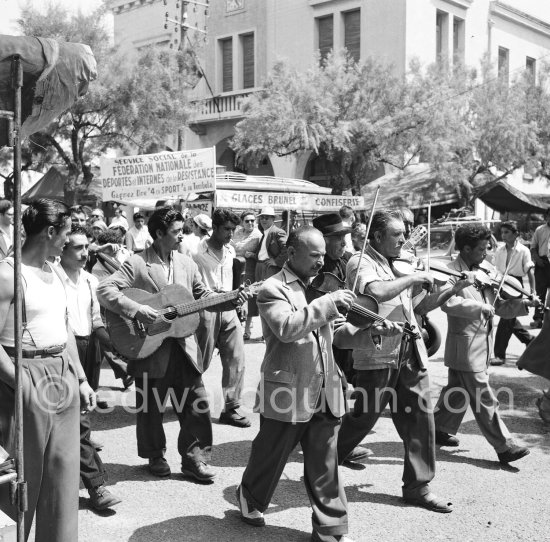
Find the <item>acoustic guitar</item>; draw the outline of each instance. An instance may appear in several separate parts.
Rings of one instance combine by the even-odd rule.
[[[167,338],[184,338],[193,334],[199,325],[200,319],[198,312],[236,299],[240,293],[239,289],[224,293],[212,295],[195,300],[192,295],[184,286],[177,284],[172,284],[162,288],[158,293],[152,293],[136,288],[123,289],[124,296],[140,304],[147,305],[159,311],[160,315],[155,321],[149,324],[140,323],[136,318],[131,319],[108,310],[105,311],[106,327],[115,350],[122,356],[131,360],[143,359],[153,354]],[[255,294],[263,282],[257,282],[245,287],[245,290]]]

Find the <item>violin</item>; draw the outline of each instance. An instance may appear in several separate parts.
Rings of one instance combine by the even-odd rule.
[[[379,308],[377,300],[373,297],[367,294],[357,294],[356,300],[347,311],[346,315],[346,319],[350,324],[360,328],[364,328],[373,323],[383,324],[387,322],[387,319],[378,314]],[[345,288],[345,282],[330,272],[322,272],[314,278],[310,285],[306,294],[308,301],[337,290]],[[412,338],[416,339],[420,338],[420,334],[406,321],[403,332]]]
[[[522,295],[531,300],[534,298],[533,294],[524,289],[521,283],[516,278],[507,275],[502,281],[503,275],[499,273],[485,262],[482,262],[480,266],[475,271],[475,280],[474,287],[480,291],[486,288],[493,289],[495,292],[500,289],[499,293],[503,299],[516,299],[521,297]],[[466,275],[464,273],[451,269],[437,261],[432,261],[430,272],[435,273],[440,273],[447,276],[453,276],[463,280]]]

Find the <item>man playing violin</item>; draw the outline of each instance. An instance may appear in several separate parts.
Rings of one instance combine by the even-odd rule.
[[[352,254],[348,252],[346,239],[352,228],[345,225],[339,213],[329,213],[314,218],[312,222],[314,227],[322,233],[326,244],[326,252],[323,265],[318,276],[329,273],[342,282],[342,288],[345,284],[347,264]],[[333,345],[333,354],[336,363],[344,374],[346,381],[354,384],[355,378],[355,371],[353,367],[352,351],[350,349],[338,348]],[[365,448],[358,446],[348,455],[343,465],[349,467],[354,467],[353,462],[365,459],[371,452]],[[345,381],[344,395],[348,389]]]
[[[304,456],[304,479],[312,507],[313,542],[351,542],[347,535],[347,503],[341,480],[338,475],[337,436],[345,406],[340,374],[332,356],[332,323],[340,317],[338,309],[349,309],[356,296],[349,290],[339,289],[308,302],[306,294],[308,284],[322,267],[325,254],[325,242],[320,232],[314,228],[306,226],[292,231],[287,240],[288,259],[281,271],[267,280],[258,293],[258,304],[266,346],[255,408],[260,412],[260,430],[252,444],[251,454],[240,485],[237,490],[237,498],[242,520],[254,526],[265,526],[263,513],[268,507],[290,453],[300,443]]]
[[[405,461],[403,479],[403,496],[406,502],[438,512],[446,513],[453,511],[449,503],[433,494],[428,486],[435,473],[435,429],[430,397],[430,384],[425,364],[428,358],[424,342],[418,333],[413,338],[403,333],[404,325],[415,325],[415,312],[424,313],[438,306],[462,288],[473,283],[473,277],[469,276],[451,288],[427,294],[416,307],[413,300],[413,288],[418,285],[433,285],[432,274],[421,271],[397,278],[392,269],[391,261],[399,257],[404,243],[405,228],[400,214],[396,212],[378,211],[374,213],[369,237],[370,243],[364,254],[353,254],[347,266],[347,284],[351,287],[358,272],[356,294],[368,294],[378,299],[380,314],[390,321],[390,325],[359,329],[347,323],[335,332],[334,344],[353,349],[354,367],[357,371],[356,389],[359,393],[352,411],[344,416],[338,440],[338,456],[341,463],[371,430],[388,404],[390,408],[394,424],[405,445]]]
[[[495,267],[498,272],[513,277],[523,284],[523,277],[527,276],[531,294],[535,295],[535,285],[534,266],[529,249],[517,240],[519,233],[516,223],[512,221],[502,222],[500,228],[501,236],[504,244],[495,250]],[[518,319],[514,318],[500,318],[495,337],[494,353],[495,357],[490,361],[491,365],[503,365],[506,360],[506,350],[510,339],[513,333],[525,346],[533,340],[532,335],[526,330]]]
[[[489,383],[488,367],[492,348],[492,320],[495,313],[503,319],[527,314],[527,307],[535,305],[536,301],[528,299],[509,299],[505,301],[496,298],[497,293],[492,286],[478,288],[469,286],[450,298],[442,307],[448,318],[448,329],[444,358],[448,371],[448,384],[443,388],[435,409],[436,443],[446,446],[458,446],[459,442],[455,436],[460,426],[469,403],[482,433],[495,450],[501,463],[508,463],[519,459],[529,454],[529,450],[515,444],[498,411],[498,402]],[[491,266],[484,261],[491,234],[489,230],[482,226],[467,225],[459,227],[455,234],[455,244],[459,251],[457,259],[447,265],[452,271],[465,272],[477,269],[484,262],[484,267]]]

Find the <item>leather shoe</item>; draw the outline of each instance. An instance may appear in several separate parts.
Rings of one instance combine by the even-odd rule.
[[[502,357],[494,356],[490,361],[490,365],[493,366],[500,366],[505,364],[506,362],[505,358],[500,358]]]
[[[134,376],[128,375],[122,379],[122,382],[124,390],[126,390],[131,387],[135,380]]]
[[[459,440],[456,436],[440,431],[436,430],[435,434],[435,438],[436,444],[441,445],[439,446],[455,447],[459,446]]]
[[[113,494],[103,485],[97,487],[88,489],[91,504],[94,509],[98,511],[102,511],[120,503],[121,499],[117,497]]]
[[[193,478],[197,481],[201,483],[209,483],[213,482],[216,475],[214,471],[210,468],[208,464],[200,460],[182,459],[181,471],[184,475],[189,476]]]
[[[352,461],[360,461],[366,459],[370,455],[372,455],[372,451],[362,446],[357,446],[349,453],[345,460]]]
[[[497,454],[499,459],[500,463],[507,464],[514,461],[518,460],[530,454],[530,450],[525,447],[521,447],[517,445],[512,445],[509,449],[503,452]]]
[[[445,500],[438,497],[433,493],[429,492],[429,493],[412,497],[404,497],[405,502],[417,506],[423,507],[431,511],[442,513],[449,513],[453,511],[451,507],[453,503],[445,502]]]
[[[159,477],[166,477],[170,476],[171,472],[169,465],[164,457],[149,458],[149,470],[152,475]]]
[[[103,443],[102,443],[90,438],[89,441],[91,446],[97,451],[101,451],[104,447]]]
[[[314,531],[311,537],[311,542],[355,542],[346,535],[324,535]]]
[[[248,502],[248,501],[244,496],[242,492],[241,486],[239,485],[236,490],[236,495],[238,506],[239,507],[241,520],[248,524],[253,526],[260,527],[265,526],[265,521],[263,513],[261,512]]]
[[[246,417],[238,413],[236,409],[231,409],[221,413],[219,419],[219,423],[226,424],[241,428],[246,428],[251,426],[250,420]]]

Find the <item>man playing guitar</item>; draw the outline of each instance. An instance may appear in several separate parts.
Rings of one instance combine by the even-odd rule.
[[[170,476],[171,470],[165,458],[166,440],[162,422],[165,402],[170,397],[180,423],[178,450],[182,458],[182,472],[203,483],[211,482],[216,475],[209,466],[212,442],[212,428],[206,392],[201,376],[203,371],[202,357],[192,332],[186,337],[165,339],[157,350],[146,358],[130,360],[129,371],[136,379],[137,436],[138,456],[149,459],[149,470],[153,475],[161,477]],[[154,294],[169,285],[182,285],[197,299],[210,295],[211,291],[205,287],[196,264],[190,258],[176,251],[181,240],[184,220],[182,214],[168,206],[154,211],[147,224],[154,244],[142,252],[131,256],[118,271],[100,283],[97,293],[100,303],[109,310],[147,325],[159,320],[160,311],[131,299],[123,293],[125,288],[137,288]],[[247,297],[244,293],[231,303],[236,304],[244,301]]]

